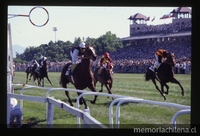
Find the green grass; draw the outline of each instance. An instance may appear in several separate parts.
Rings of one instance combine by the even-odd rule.
[[[191,75],[187,74],[175,74],[175,78],[181,83],[185,91],[185,96],[182,96],[180,87],[176,84],[168,83],[169,87],[169,93],[170,94],[166,95],[167,100],[164,100],[151,81],[145,82],[144,78],[144,74],[122,74],[114,73],[114,79],[112,93],[122,95],[141,98],[143,99],[159,101],[164,102],[169,102],[191,106]],[[131,123],[132,124],[152,124],[156,125],[163,124],[170,124],[173,116],[180,109],[147,104],[137,103],[124,103],[120,108],[120,128],[126,127],[132,127]],[[23,107],[23,123],[35,123],[30,127],[45,127],[46,121],[46,113],[45,111],[46,107],[44,103],[40,103],[28,101],[24,101]],[[98,96],[96,104],[92,104],[88,101],[93,99],[93,96],[84,96],[89,107],[91,116],[92,116],[105,125],[109,127],[109,106],[113,99],[103,96]],[[55,107],[53,124],[57,127],[77,127],[77,118],[63,110]],[[45,97],[47,91],[38,89],[32,89],[24,91],[24,95],[41,96]],[[20,84],[25,83],[26,77],[26,72],[15,72],[15,78],[13,84]],[[49,72],[50,79],[54,84],[53,88],[60,88],[59,84],[59,80],[60,72]],[[67,100],[68,100],[63,91],[52,91],[49,96],[54,96],[55,99],[59,99],[68,103]],[[190,114],[186,114],[177,117],[176,124],[190,124]],[[78,95],[74,92],[70,92],[71,99],[76,99]],[[52,87],[49,82],[45,78],[45,87]],[[15,92],[17,95],[23,87],[16,87]],[[113,109],[114,116],[113,120],[115,124],[115,120],[116,104]],[[97,86],[97,91],[101,90],[100,89],[100,85],[98,81]],[[73,88],[72,84],[68,84],[68,88]],[[104,86],[103,92],[106,93],[108,92]],[[28,85],[33,85],[32,81],[29,81]],[[81,105],[81,109],[85,109],[83,105]],[[89,88],[84,89],[89,91]],[[74,106],[76,105],[74,102]],[[72,125],[65,125],[70,124]]]

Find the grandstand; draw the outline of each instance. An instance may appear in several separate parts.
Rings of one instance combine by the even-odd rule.
[[[146,68],[153,64],[155,60],[154,53],[158,48],[162,48],[166,49],[170,52],[175,53],[178,69],[187,69],[185,73],[190,73],[191,65],[191,26],[192,28],[191,19],[191,9],[186,7],[179,7],[173,10],[168,14],[159,19],[163,19],[172,18],[172,23],[168,24],[154,25],[147,25],[146,21],[149,21],[148,17],[140,13],[138,13],[128,18],[130,21],[130,36],[118,39],[118,40],[123,42],[124,45],[129,45],[122,49],[120,49],[110,54],[114,62],[115,66],[115,71],[117,72],[144,73],[146,70]],[[180,71],[176,73],[181,73]],[[181,71],[183,70],[178,70]]]

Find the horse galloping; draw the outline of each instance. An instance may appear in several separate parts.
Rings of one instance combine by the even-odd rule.
[[[161,64],[159,68],[158,69],[157,75],[152,69],[151,71],[151,67],[147,69],[147,71],[145,75],[144,74],[145,80],[146,81],[147,81],[151,80],[155,86],[156,88],[164,98],[165,101],[166,99],[165,94],[168,94],[169,87],[166,83],[170,82],[173,83],[178,84],[180,87],[182,92],[181,93],[183,97],[184,95],[184,90],[182,86],[178,80],[174,78],[174,70],[173,70],[175,63],[175,57],[173,53],[169,53],[167,56],[166,60],[162,63]],[[156,83],[156,80],[160,82],[161,87],[161,91],[159,88]],[[164,90],[164,86],[165,86],[167,90],[165,93]]]
[[[31,79],[32,75],[34,79],[33,83],[35,81],[34,72],[37,66],[35,63],[33,66],[31,66],[27,67],[25,71],[26,75],[26,85],[28,82],[28,80],[32,80]],[[29,76],[30,73],[30,78]],[[28,78],[29,78],[30,79],[28,79]]]
[[[81,58],[81,62],[78,64],[74,70],[72,75],[66,75],[66,71],[68,70],[68,67],[72,64],[70,63],[65,64],[65,65],[62,70],[60,78],[60,84],[63,88],[67,88],[67,84],[70,83],[72,83],[76,89],[83,90],[88,87],[91,91],[96,92],[96,88],[94,84],[94,77],[91,69],[92,65],[92,61],[95,61],[97,56],[93,47],[94,46],[86,46],[85,53],[84,51],[84,56],[85,57]],[[72,102],[70,98],[69,93],[68,91],[65,91],[65,93],[68,98],[68,100],[71,106],[73,106]],[[81,97],[80,100],[80,104],[84,103],[85,107],[85,109],[87,109],[87,105],[83,97]],[[93,105],[96,101],[97,95],[95,95],[93,101],[90,101]],[[82,93],[77,92],[78,96]]]
[[[95,81],[94,83],[96,87],[96,83],[99,81],[101,84],[101,90],[99,90],[99,92],[103,92],[103,85],[105,86],[108,91],[109,94],[112,94],[111,90],[113,82],[113,78],[112,67],[111,63],[107,63],[107,66],[105,67],[99,67],[95,68],[94,74],[95,80]],[[98,75],[98,72],[101,68],[101,75]],[[115,99],[113,98],[112,98],[113,100]]]
[[[53,83],[50,81],[47,70],[47,61],[46,63],[47,59],[45,59],[41,62],[42,64],[42,65],[40,69],[39,68],[39,73],[38,73],[34,71],[34,76],[35,74],[34,78],[34,82],[37,78],[38,82],[38,86],[40,86],[44,87],[44,80],[45,76],[46,78],[53,87]],[[41,83],[42,80],[42,85]]]

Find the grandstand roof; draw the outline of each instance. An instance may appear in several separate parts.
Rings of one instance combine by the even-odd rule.
[[[191,9],[187,7],[179,7],[176,9],[172,9],[174,10],[170,12],[172,13],[191,13]]]
[[[188,36],[191,36],[191,32],[182,32],[184,33],[180,33],[168,34],[163,34],[153,35],[139,36],[127,37],[118,39],[117,41],[122,41],[133,40],[144,39],[157,38],[172,37]]]
[[[144,15],[140,13],[136,13],[136,14],[129,17],[128,19],[133,20],[143,20],[147,19],[147,16]]]

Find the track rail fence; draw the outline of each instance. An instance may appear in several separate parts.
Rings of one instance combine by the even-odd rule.
[[[28,85],[16,84],[12,84],[12,89],[11,93],[7,92],[7,112],[9,113],[10,106],[10,102],[9,98],[12,97],[17,98],[15,99],[20,99],[20,106],[23,112],[23,100],[39,102],[44,103],[46,103],[46,113],[47,127],[51,128],[53,124],[54,108],[54,106],[63,109],[73,115],[77,117],[77,120],[78,128],[81,128],[81,119],[82,121],[82,128],[108,128],[91,116],[89,106],[88,109],[80,110],[80,108],[79,101],[81,97],[90,95],[94,95],[110,97],[116,98],[111,103],[109,107],[109,120],[110,128],[113,128],[113,108],[114,104],[118,103],[116,107],[116,128],[119,128],[120,120],[120,105],[126,102],[135,103],[142,103],[156,105],[163,106],[167,106],[182,109],[177,112],[173,116],[171,121],[172,127],[174,130],[176,127],[176,118],[181,115],[186,114],[190,114],[190,106],[182,105],[174,103],[145,100],[140,98],[134,97],[130,97],[121,95],[111,94],[99,92],[94,92],[83,90],[79,90],[67,88],[55,88],[41,87]],[[59,100],[53,99],[55,98],[49,96],[51,91],[61,91],[78,92],[83,93],[77,97],[76,106],[76,108],[71,106],[68,104]],[[27,90],[34,89],[34,88],[38,89],[45,90],[47,91],[45,97],[33,96],[24,95],[24,91]],[[23,86],[25,87],[21,89],[20,94],[14,94],[14,88],[17,86]],[[7,124],[9,120],[9,115],[7,115]]]

